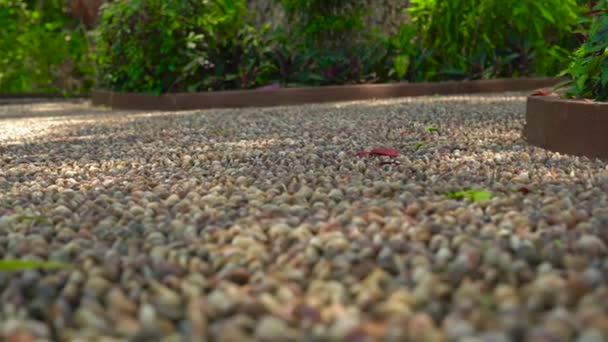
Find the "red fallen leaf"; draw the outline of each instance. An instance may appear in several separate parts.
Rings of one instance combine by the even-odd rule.
[[[551,95],[552,92],[550,90],[546,89],[539,89],[535,91],[530,95],[533,96],[547,96]]]
[[[362,150],[363,151],[359,151],[355,154],[359,157],[364,157],[369,155],[370,153],[370,152]]]
[[[517,191],[525,195],[531,192],[530,188],[522,187],[517,190]]]
[[[370,155],[375,155],[384,156],[395,157],[399,156],[400,152],[396,150],[391,148],[377,148],[370,151],[369,152]]]

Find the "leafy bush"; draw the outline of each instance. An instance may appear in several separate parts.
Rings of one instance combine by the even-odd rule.
[[[342,47],[356,43],[357,40],[364,30],[363,19],[365,12],[366,2],[362,0],[282,0],[283,6],[287,15],[289,24],[294,34],[315,45],[319,48],[331,48]]]
[[[428,80],[459,79],[470,79],[540,75],[554,75],[567,64],[568,49],[573,47],[572,31],[583,8],[576,0],[548,0],[540,1],[468,0],[412,0],[410,11],[415,32],[420,36],[417,45],[421,47],[418,51],[410,51],[409,59],[424,61],[424,65],[418,65],[417,78]]]
[[[288,29],[283,29],[276,37],[277,44],[276,61],[280,70],[281,82],[288,84],[297,84],[316,85],[373,82],[386,77],[385,65],[387,53],[387,41],[379,33],[364,26],[363,18],[366,13],[366,1],[360,0],[281,0],[288,18]]]
[[[132,0],[114,2],[103,5],[100,25],[97,30],[97,51],[100,83],[102,87],[125,92],[132,91],[153,93],[247,88],[268,82],[274,66],[264,57],[270,47],[253,28],[245,22],[246,12],[245,0],[223,0],[211,1],[189,0]]]
[[[149,92],[153,93],[251,88],[278,81],[287,86],[384,82],[404,79],[414,82],[542,75],[554,75],[567,64],[569,51],[575,48],[577,43],[573,32],[586,0],[505,1],[501,0],[411,0],[411,23],[404,24],[396,35],[388,37],[364,25],[364,17],[367,13],[368,0],[278,0],[287,14],[287,25],[274,32],[254,29],[249,23],[245,0],[132,0],[112,2],[103,6],[101,22],[96,32],[97,44],[98,79],[102,87],[123,92]]]
[[[567,92],[567,96],[574,97],[594,99],[601,101],[608,101],[608,0],[601,0],[592,9],[591,13],[594,18],[591,24],[588,40],[575,52],[571,63],[567,71],[573,79],[571,83],[572,88]]]
[[[436,73],[433,69],[428,67],[430,54],[428,49],[423,46],[421,42],[421,37],[418,33],[416,26],[409,24],[403,24],[400,28],[397,34],[389,38],[388,42],[390,51],[389,54],[389,71],[388,75],[391,77],[397,77],[397,79],[405,79],[411,82],[424,81],[432,78]]]
[[[2,25],[0,32],[0,92],[47,92],[52,93],[61,92],[67,94],[85,92],[92,87],[94,71],[85,30],[67,12],[64,0],[33,1],[15,0],[0,0],[0,21]]]

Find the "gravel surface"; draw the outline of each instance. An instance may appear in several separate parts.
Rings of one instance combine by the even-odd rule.
[[[187,341],[224,341],[564,341],[597,342],[608,340],[608,171],[605,162],[550,153],[527,145],[521,138],[526,98],[519,92],[498,95],[435,97],[260,109],[146,113],[110,111],[91,107],[83,101],[15,103],[0,108],[0,258],[46,260],[71,263],[66,269],[0,272],[0,340],[15,342],[49,339],[67,341]],[[447,198],[446,192],[481,188],[494,192],[494,198],[480,202]],[[357,156],[357,152],[378,147],[394,148],[401,152],[399,157]]]

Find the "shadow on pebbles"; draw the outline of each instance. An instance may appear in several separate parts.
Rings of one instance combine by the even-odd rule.
[[[605,162],[551,153],[528,145],[521,139],[525,108],[524,93],[436,97],[274,108],[172,112],[116,112],[91,107],[85,101],[13,103],[0,106],[0,258],[56,261],[70,264],[64,269],[0,272],[0,341],[300,341],[565,341],[598,342],[608,340],[608,172]],[[481,188],[494,193],[494,198],[479,202],[447,198],[446,192]],[[379,147],[395,148],[399,157],[357,156],[357,152]]]

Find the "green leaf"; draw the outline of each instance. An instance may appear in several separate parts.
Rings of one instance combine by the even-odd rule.
[[[605,69],[601,74],[601,83],[602,87],[608,87],[608,67],[606,71]],[[608,62],[605,63],[608,65]]]
[[[555,24],[555,19],[549,10],[543,7],[545,3],[534,1],[532,2],[541,13],[542,16],[550,22],[550,23]]]
[[[515,59],[520,57],[520,53],[513,53],[504,57],[503,56],[502,62],[506,64],[510,63],[515,60]]]
[[[226,74],[225,76],[225,80],[227,81],[231,81],[235,80],[239,78],[239,75],[235,74]]]
[[[47,217],[40,215],[21,215],[16,218],[16,219],[21,222],[25,222],[30,221],[36,223],[50,223],[49,219]]]
[[[422,147],[426,145],[426,143],[422,141],[418,141],[417,143],[416,141],[415,149],[416,151],[420,149]]]
[[[489,191],[485,190],[475,190],[466,190],[448,193],[445,195],[449,198],[456,199],[465,199],[465,198],[469,199],[473,202],[480,202],[488,200],[493,197],[493,193]]]
[[[430,133],[437,132],[439,131],[438,128],[431,126],[427,126],[425,129],[426,131]]]
[[[394,62],[394,67],[397,74],[400,78],[404,77],[406,74],[410,64],[410,60],[409,56],[405,55],[399,55],[395,57]]]
[[[69,264],[59,263],[60,262],[44,261],[22,260],[12,260],[0,259],[0,271],[12,271],[30,269],[38,269],[40,268],[47,269],[64,268],[69,266]]]

